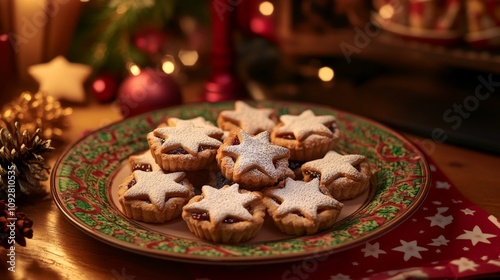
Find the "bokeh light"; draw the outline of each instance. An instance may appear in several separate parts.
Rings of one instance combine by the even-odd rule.
[[[259,11],[262,15],[267,16],[269,16],[273,14],[274,10],[274,6],[271,2],[267,1],[263,1],[259,6]]]
[[[318,76],[322,81],[327,82],[331,81],[334,77],[334,70],[331,68],[326,66],[321,68],[318,71]]]

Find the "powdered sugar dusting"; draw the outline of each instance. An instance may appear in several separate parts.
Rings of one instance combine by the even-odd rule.
[[[254,108],[242,101],[235,101],[235,110],[227,110],[220,112],[220,115],[224,117],[232,120],[238,123],[239,127],[248,133],[252,134],[256,134],[262,131],[271,131],[274,127],[276,125],[275,121],[270,118],[274,114],[274,110],[269,108]]]
[[[335,117],[329,115],[317,116],[310,110],[304,110],[301,114],[297,116],[293,115],[281,115],[280,120],[284,125],[277,130],[277,134],[280,135],[289,133],[293,133],[296,139],[300,141],[312,135],[319,135],[328,137],[332,137],[333,135],[332,131],[326,127],[327,124],[332,123],[336,121]]]
[[[192,192],[188,187],[179,183],[185,176],[184,172],[165,173],[161,171],[146,172],[137,170],[133,172],[136,182],[131,188],[126,191],[125,195],[125,199],[149,199],[154,206],[161,210],[164,208],[166,200],[170,197],[189,197]]]
[[[167,123],[171,126],[179,126],[188,125],[192,124],[194,127],[198,127],[207,128],[205,127],[212,128],[217,128],[214,124],[204,118],[200,116],[195,118],[190,119],[186,119],[186,120],[173,117],[168,119]],[[220,131],[221,135],[223,132],[221,129]]]
[[[203,199],[194,203],[185,206],[184,209],[191,211],[195,210],[208,212],[212,224],[218,224],[228,217],[236,217],[245,220],[251,220],[252,216],[248,210],[244,207],[255,200],[260,198],[251,192],[239,193],[239,185],[235,183],[230,186],[226,186],[220,189],[214,188],[208,185],[202,186],[202,191]]]
[[[354,180],[358,181],[366,179],[366,176],[357,170],[354,166],[358,164],[366,159],[366,157],[362,155],[353,154],[349,155],[342,155],[334,151],[330,151],[321,159],[315,160],[304,163],[301,168],[304,172],[304,170],[317,172],[321,174],[321,182],[329,182],[339,177],[344,176]]]
[[[300,181],[296,181],[290,178],[287,178],[284,187],[270,190],[268,193],[282,200],[282,202],[276,210],[276,215],[280,216],[297,211],[307,217],[316,218],[319,206],[320,207],[342,208],[343,204],[328,195],[322,193],[319,188],[319,180],[315,179],[309,182]]]
[[[255,136],[251,136],[240,129],[241,140],[239,145],[233,145],[224,147],[222,151],[234,155],[236,159],[234,168],[236,173],[242,173],[254,168],[258,169],[271,177],[279,176],[279,170],[274,165],[273,161],[275,160],[289,157],[289,150],[285,148],[270,143],[269,136],[269,132],[265,131]]]
[[[150,165],[152,170],[153,171],[157,171],[162,170],[160,166],[156,163],[152,155],[150,150],[149,150],[137,155],[132,155],[129,160],[132,164],[137,165]]]
[[[220,134],[220,129],[215,127],[196,127],[192,124],[186,123],[180,126],[156,128],[154,131],[155,136],[163,138],[165,141],[162,145],[162,151],[168,151],[180,147],[184,148],[189,153],[193,155],[197,154],[200,145],[218,147],[222,144],[222,142],[212,137],[216,137]]]

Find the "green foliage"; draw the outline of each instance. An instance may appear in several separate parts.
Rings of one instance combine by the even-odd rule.
[[[86,3],[74,34],[69,54],[70,60],[92,66],[95,72],[103,70],[121,74],[125,71],[127,62],[131,61],[140,66],[146,66],[150,62],[148,56],[136,48],[132,41],[132,36],[142,29],[148,27],[164,31],[177,29],[178,19],[182,16],[188,16],[193,17],[202,22],[206,21],[209,17],[208,8],[209,1],[199,0],[182,1],[178,0],[96,0]]]

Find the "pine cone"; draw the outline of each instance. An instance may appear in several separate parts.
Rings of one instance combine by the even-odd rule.
[[[22,133],[18,122],[13,125],[9,123],[5,123],[6,128],[0,128],[0,199],[7,199],[7,190],[9,185],[7,173],[14,172],[15,182],[15,191],[17,200],[20,202],[24,195],[41,194],[44,192],[40,182],[48,179],[50,168],[45,162],[44,157],[50,153],[53,148],[50,140],[41,139],[38,135],[39,129],[32,135],[25,129]]]
[[[26,246],[26,238],[32,239],[33,235],[33,231],[32,229],[33,221],[26,216],[23,212],[18,212],[16,207],[13,209],[9,209],[7,204],[4,200],[0,200],[0,246],[7,249],[14,245],[14,242],[21,246]]]

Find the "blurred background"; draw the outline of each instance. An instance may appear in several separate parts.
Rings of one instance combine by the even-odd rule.
[[[54,112],[60,116],[71,113],[58,108],[83,108],[97,104],[107,104],[119,111],[123,118],[159,108],[200,101],[214,102],[241,98],[297,101],[322,104],[368,117],[400,130],[442,142],[459,145],[500,155],[500,1],[496,0],[268,0],[177,0],[80,0],[1,0],[0,5],[0,101],[3,119],[29,119],[23,111],[30,112],[38,122],[51,123],[51,129],[64,129],[54,124]],[[45,95],[34,95],[41,90]]]

